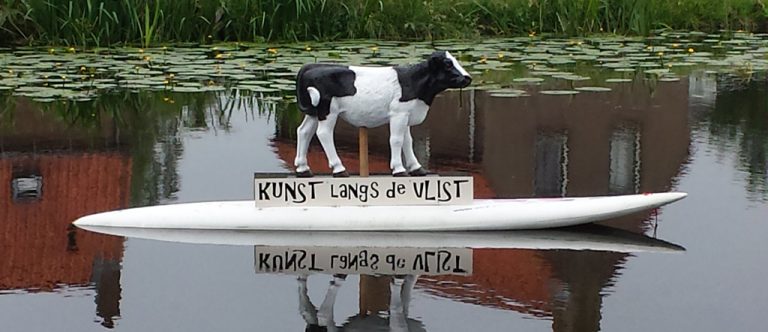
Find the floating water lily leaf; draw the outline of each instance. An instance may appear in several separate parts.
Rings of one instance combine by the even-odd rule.
[[[278,92],[281,90],[274,88],[258,86],[251,86],[249,85],[245,86],[241,85],[236,87],[239,90],[247,90],[252,92],[271,93]]]
[[[679,77],[669,76],[659,77],[658,81],[663,82],[675,82],[680,81],[680,79]]]
[[[506,98],[511,98],[526,97],[530,96],[529,94],[525,93],[505,92],[495,92],[493,93],[489,93],[489,96],[493,97]]]
[[[573,89],[575,90],[585,92],[605,92],[612,91],[612,89],[607,87],[588,87],[584,86],[586,87],[577,87]]]
[[[589,77],[577,75],[556,75],[552,77],[555,78],[567,80],[572,81],[579,81],[588,80],[591,78]]]
[[[496,88],[487,90],[489,92],[488,93],[494,94],[499,93],[520,94],[526,94],[527,92],[528,91],[517,89],[501,89]]]
[[[632,79],[624,78],[610,78],[605,80],[606,83],[626,83],[634,81]]]
[[[579,91],[573,90],[543,90],[538,92],[541,94],[548,95],[574,95],[579,93]]]
[[[525,77],[523,78],[519,78],[513,79],[513,82],[520,83],[529,83],[533,84],[540,83],[544,81],[544,79],[535,77]]]
[[[170,88],[170,91],[180,93],[187,93],[202,92],[202,86],[193,87],[185,86],[175,86]]]
[[[644,73],[649,74],[653,74],[658,75],[665,74],[669,72],[669,69],[664,68],[660,68],[658,69],[653,69],[645,70]]]
[[[295,85],[283,84],[272,84],[271,87],[284,91],[294,91],[296,90],[296,86]]]
[[[37,102],[44,103],[49,103],[57,101],[59,99],[53,98],[44,98],[40,97],[42,98],[32,98],[32,100]]]

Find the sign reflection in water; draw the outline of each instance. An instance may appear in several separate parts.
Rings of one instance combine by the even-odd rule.
[[[588,253],[592,255],[619,255],[639,251],[672,252],[683,251],[679,246],[634,233],[613,228],[593,225],[569,230],[556,230],[430,234],[426,233],[359,233],[355,234],[326,232],[247,232],[191,230],[180,231],[116,230],[126,235],[178,241],[225,243],[293,243],[306,242],[337,243],[337,246],[289,245],[255,245],[254,250],[254,269],[257,274],[272,273],[296,276],[299,287],[299,311],[309,329],[368,330],[413,331],[426,330],[423,323],[408,316],[410,301],[414,288],[438,296],[489,307],[518,311],[540,317],[552,317],[557,325],[568,326],[574,322],[569,317],[578,317],[579,326],[592,326],[599,323],[600,293],[583,292],[601,284],[588,285],[583,282],[595,279],[599,282],[616,275],[603,276],[601,268],[586,274],[584,280],[569,278],[568,273],[561,275],[547,267],[557,264],[547,253]],[[358,313],[338,324],[334,317],[336,295],[340,287],[355,287],[346,282],[349,274],[360,274]],[[328,279],[329,284],[319,307],[314,305],[308,294],[307,280],[311,277]],[[418,243],[439,243],[442,247],[419,247]],[[572,264],[585,263],[577,256],[570,256],[577,259]],[[370,243],[361,247],[348,244]]]

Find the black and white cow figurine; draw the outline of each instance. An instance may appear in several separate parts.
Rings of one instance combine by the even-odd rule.
[[[297,176],[304,177],[312,176],[307,160],[307,152],[312,136],[316,133],[325,152],[334,176],[343,177],[348,175],[335,149],[333,133],[338,116],[356,127],[374,128],[389,123],[391,156],[390,167],[394,176],[417,176],[426,174],[414,153],[410,126],[417,125],[424,121],[430,106],[436,95],[449,88],[463,88],[470,84],[471,76],[448,51],[433,52],[426,61],[408,66],[380,67],[363,67],[328,64],[309,64],[302,67],[297,76],[297,87],[298,107],[306,116],[297,130],[297,152],[295,163]],[[402,159],[403,154],[405,158],[405,166]]]

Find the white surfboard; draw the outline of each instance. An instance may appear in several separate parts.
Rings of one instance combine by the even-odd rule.
[[[539,229],[572,226],[612,218],[662,206],[687,197],[686,193],[670,192],[649,194],[572,198],[504,199],[474,200],[471,204],[461,205],[401,206],[357,206],[329,207],[321,206],[299,207],[256,207],[254,201],[228,201],[175,204],[127,209],[84,216],[75,222],[76,226],[125,227],[187,229],[305,231],[466,231]]]
[[[678,245],[644,235],[600,225],[590,225],[577,228],[519,231],[434,232],[335,232],[224,230],[198,229],[170,229],[123,227],[80,226],[86,230],[113,235],[135,238],[184,243],[248,246],[279,246],[309,248],[314,247],[360,248],[461,248],[480,249],[484,248],[505,249],[568,250],[585,250],[623,252],[684,252],[684,248]]]

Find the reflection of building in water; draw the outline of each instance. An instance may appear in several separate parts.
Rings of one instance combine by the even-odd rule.
[[[443,94],[436,99],[424,124],[412,128],[415,143],[426,145],[414,147],[432,158],[422,163],[433,169],[441,165],[450,168],[479,168],[489,184],[500,197],[558,196],[563,194],[578,196],[668,190],[683,163],[687,160],[689,143],[687,81],[661,83],[652,94],[642,82],[617,85],[614,91],[601,93],[584,93],[574,96],[551,96],[535,94],[521,98],[496,98],[481,92]],[[388,128],[383,126],[370,130],[371,153],[388,158]],[[357,143],[357,130],[342,122],[337,125],[336,140],[340,149],[355,151]],[[320,155],[314,167],[320,172],[327,169],[324,156]],[[290,166],[293,162],[293,156],[278,149],[280,156]],[[345,166],[354,167],[356,162],[345,162]],[[478,163],[469,164],[470,159]]]
[[[717,94],[717,74],[712,73],[708,73],[704,71],[697,71],[690,74],[688,78],[689,86],[688,92],[689,98],[689,104],[694,112],[699,108],[709,108],[714,106]]]
[[[718,152],[725,154],[737,153],[738,168],[747,173],[739,172],[738,177],[744,177],[748,198],[761,201],[768,201],[768,106],[768,86],[766,86],[764,77],[743,77],[735,75],[720,75],[717,82],[718,95],[713,105],[694,114],[697,120],[707,134],[706,137]]]
[[[483,173],[500,196],[509,197],[527,196],[541,192],[554,194],[556,182],[539,180],[562,177],[566,173],[567,195],[579,196],[668,190],[688,156],[689,134],[687,108],[687,85],[683,83],[665,83],[651,95],[643,84],[629,84],[609,93],[584,93],[573,97],[534,95],[524,98],[496,98],[483,95],[476,103],[479,113],[483,113],[484,123]],[[561,133],[553,137],[541,133]]]
[[[418,157],[428,156],[431,160],[421,160],[422,164],[435,171],[466,169],[475,177],[476,198],[547,196],[582,196],[671,190],[678,173],[688,157],[689,138],[688,115],[688,81],[659,83],[654,92],[640,82],[618,85],[610,93],[584,93],[574,96],[550,96],[534,94],[523,98],[495,98],[483,92],[447,93],[436,99],[425,124],[412,128],[416,150],[427,151]],[[517,311],[552,319],[554,331],[597,331],[600,325],[603,290],[612,285],[628,254],[602,252],[507,250],[480,249],[473,252],[473,276],[423,277],[418,284],[426,291],[465,302]],[[387,173],[389,159],[388,130],[386,126],[370,130],[371,171]],[[357,168],[357,130],[340,121],[336,134],[337,146],[345,166],[353,173]],[[650,212],[610,220],[611,226],[642,232]],[[277,153],[291,170],[296,144],[278,137],[275,142]],[[310,165],[319,173],[327,171],[327,160],[318,145],[314,143],[309,153]]]
[[[131,177],[131,157],[126,153],[113,150],[118,143],[117,131],[106,119],[101,129],[91,131],[68,128],[52,114],[24,108],[25,104],[21,100],[21,107],[17,109],[15,131],[0,131],[0,246],[0,291],[48,291],[61,287],[95,285],[96,295],[96,312],[107,328],[112,326],[114,317],[119,316],[120,286],[120,267],[124,243],[121,238],[86,232],[76,232],[70,223],[79,217],[87,214],[127,207]],[[80,152],[95,146],[101,152],[89,153]],[[33,154],[21,151],[38,151]]]

